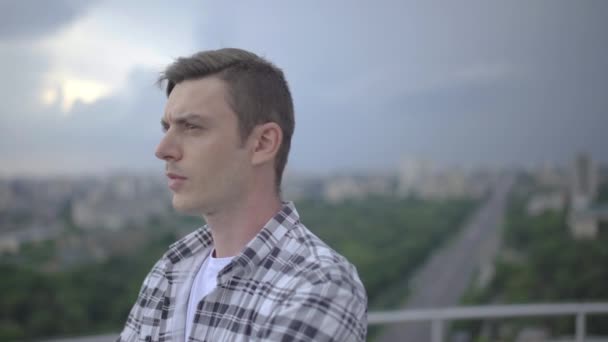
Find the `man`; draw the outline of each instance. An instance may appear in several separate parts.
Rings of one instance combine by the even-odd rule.
[[[293,104],[288,86],[281,70],[257,55],[240,49],[222,49],[197,53],[189,58],[179,58],[165,70],[159,81],[166,84],[167,103],[161,122],[165,133],[156,150],[156,156],[165,161],[169,187],[173,194],[172,204],[178,212],[203,216],[207,224],[173,244],[153,268],[144,281],[137,300],[129,315],[118,341],[364,341],[366,334],[366,294],[354,267],[309,231],[301,222],[293,203],[280,200],[280,186],[294,128]]]

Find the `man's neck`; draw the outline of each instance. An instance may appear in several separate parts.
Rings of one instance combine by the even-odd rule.
[[[273,193],[265,196],[256,195],[245,198],[242,201],[222,210],[209,215],[205,215],[205,220],[210,228],[214,243],[215,253],[218,258],[234,256],[240,253],[247,243],[253,239],[263,227],[280,209],[282,205],[280,200],[277,195]]]

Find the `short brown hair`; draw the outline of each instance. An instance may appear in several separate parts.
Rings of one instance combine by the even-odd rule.
[[[214,75],[226,82],[229,94],[228,101],[238,118],[241,140],[245,141],[256,125],[268,122],[276,122],[282,130],[283,138],[276,157],[275,166],[276,186],[279,193],[283,173],[288,157],[295,124],[293,103],[288,84],[281,69],[264,59],[249,51],[233,48],[226,48],[218,50],[202,51],[188,57],[181,57],[166,68],[159,78],[159,85],[166,81],[166,95],[169,96],[175,85],[183,81],[201,78]]]

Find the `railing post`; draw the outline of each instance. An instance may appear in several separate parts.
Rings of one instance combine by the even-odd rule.
[[[432,320],[431,331],[431,341],[434,342],[443,342],[443,323],[442,319],[434,319]]]
[[[576,318],[576,326],[575,330],[576,338],[576,342],[584,342],[586,333],[586,330],[585,313],[581,311],[577,313]]]

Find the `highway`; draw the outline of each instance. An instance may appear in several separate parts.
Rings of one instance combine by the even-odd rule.
[[[410,295],[403,309],[435,308],[458,305],[460,298],[470,283],[476,270],[482,265],[490,265],[498,249],[500,241],[500,231],[506,206],[507,195],[514,182],[514,176],[503,176],[497,180],[492,189],[488,200],[480,206],[457,235],[431,256],[420,268],[415,274],[410,282]],[[376,338],[375,342],[419,342],[430,341],[430,323],[426,322],[387,325]]]

